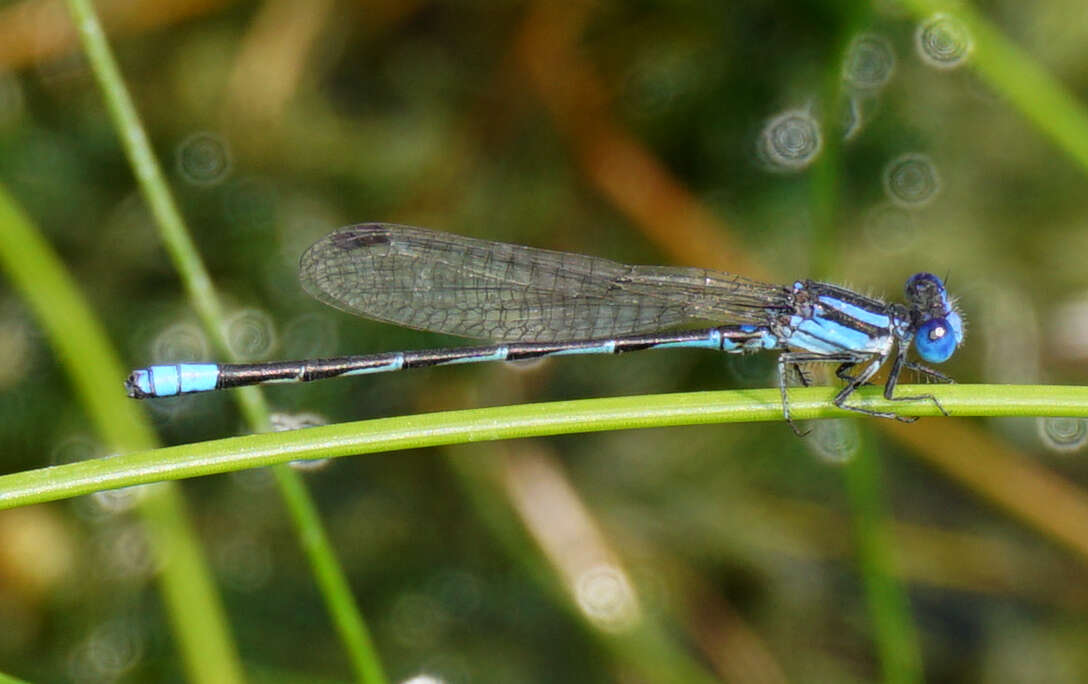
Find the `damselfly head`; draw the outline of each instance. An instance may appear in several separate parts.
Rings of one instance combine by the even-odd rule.
[[[916,327],[914,342],[920,357],[929,363],[940,363],[948,360],[963,341],[964,335],[963,318],[955,304],[955,300],[949,296],[942,280],[933,274],[923,272],[912,275],[906,283],[905,292],[911,307],[912,321]]]
[[[949,302],[946,288],[940,278],[931,273],[921,272],[911,276],[905,284],[905,294],[913,309],[925,318],[943,315],[949,308]]]

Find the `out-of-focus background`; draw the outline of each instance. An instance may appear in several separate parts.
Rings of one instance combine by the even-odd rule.
[[[816,276],[896,300],[908,275],[924,269],[946,277],[969,322],[966,346],[941,370],[968,383],[1083,383],[1088,373],[1088,170],[977,74],[969,28],[946,16],[919,16],[893,2],[384,2],[175,0],[143,3],[97,2],[123,73],[229,316],[228,336],[241,358],[267,360],[446,346],[461,340],[351,318],[307,298],[295,277],[298,256],[311,242],[343,224],[383,220],[639,263],[709,266],[777,282]],[[909,598],[908,623],[928,682],[1078,682],[1088,677],[1088,525],[1084,521],[1088,428],[1083,420],[927,420],[908,426],[861,421],[821,423],[802,441],[779,422],[618,432],[337,459],[305,474],[392,681],[425,674],[444,682],[665,681],[665,671],[739,682],[856,682],[881,680],[883,670],[845,471],[858,448],[878,453],[894,571]],[[0,6],[0,179],[47,235],[130,366],[213,357],[160,240],[62,4],[23,0]],[[154,583],[157,570],[145,532],[128,513],[133,494],[120,492],[0,513],[0,670],[42,681],[178,681],[184,673]],[[182,483],[248,672],[264,681],[345,681],[351,673],[267,472],[251,471]],[[266,389],[282,420],[320,423],[521,402],[774,385],[773,356],[737,357],[680,351],[431,369]],[[104,455],[102,446],[30,312],[6,284],[0,291],[0,471],[15,472]],[[1088,17],[1080,0],[980,3],[982,14],[1080,100],[1088,90]],[[230,392],[144,403],[165,443],[188,443],[246,431]],[[623,635],[648,624],[657,636],[638,658]]]

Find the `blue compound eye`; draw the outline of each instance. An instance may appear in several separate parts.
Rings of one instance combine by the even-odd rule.
[[[964,326],[962,317],[958,311],[953,310],[947,314],[946,319],[954,335],[956,344],[958,345],[963,343],[964,333]]]
[[[957,335],[948,322],[943,318],[933,318],[920,325],[915,335],[915,343],[919,356],[924,360],[931,363],[941,363],[949,359],[955,351],[957,346]]]

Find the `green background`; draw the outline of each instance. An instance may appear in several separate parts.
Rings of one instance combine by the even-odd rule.
[[[777,281],[816,276],[895,300],[909,274],[925,269],[946,278],[969,322],[965,347],[941,370],[968,383],[1084,384],[1088,354],[1086,131],[1077,104],[1088,87],[1088,20],[1079,2],[979,3],[975,53],[961,69],[936,70],[917,56],[916,33],[929,3],[744,2],[608,3],[189,2],[99,4],[122,74],[228,319],[225,335],[237,355],[257,360],[447,346],[463,341],[352,318],[306,298],[293,273],[304,247],[336,227],[364,221],[391,221],[631,262],[706,266]],[[1081,681],[1088,673],[1088,597],[1084,419],[925,419],[917,425],[823,421],[802,441],[778,422],[608,432],[341,458],[304,476],[390,681],[425,673],[450,682],[655,681]],[[34,1],[0,7],[0,180],[56,252],[127,365],[217,357],[155,227],[102,96],[65,13]],[[154,588],[165,557],[130,511],[136,494],[131,490],[0,512],[0,671],[37,681],[199,680],[178,651],[174,612]],[[348,681],[353,672],[268,470],[184,481],[183,492],[247,677],[267,681]],[[681,351],[424,370],[267,389],[271,410],[328,423],[524,402],[774,386],[774,359]],[[19,291],[4,281],[0,301],[0,470],[11,474],[110,453],[80,400],[48,340]],[[166,445],[190,443],[250,432],[230,392],[140,404]],[[773,169],[757,150],[768,121],[792,109],[825,119],[822,151],[804,170]],[[889,211],[884,169],[903,154],[925,154],[939,171],[940,190],[927,206]],[[896,57],[888,84],[858,93],[843,84],[843,54],[861,35],[882,37]],[[843,141],[836,121],[852,96],[865,114],[860,131]],[[628,581],[638,605],[607,603]]]

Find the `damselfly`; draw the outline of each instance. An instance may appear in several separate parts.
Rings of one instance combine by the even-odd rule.
[[[804,385],[809,382],[801,364],[836,363],[836,375],[847,383],[832,400],[837,407],[868,415],[910,421],[914,418],[852,405],[847,400],[891,359],[883,396],[892,401],[928,400],[944,411],[933,395],[893,396],[901,372],[907,368],[939,381],[952,382],[948,376],[907,359],[912,345],[923,362],[946,362],[963,341],[964,327],[961,315],[938,276],[922,272],[906,280],[907,306],[884,301],[827,283],[801,279],[787,286],[767,284],[732,274],[697,268],[626,265],[600,258],[477,239],[406,226],[374,223],[343,228],[314,243],[301,258],[300,277],[304,288],[317,299],[352,314],[407,327],[491,341],[491,345],[420,351],[406,351],[295,361],[241,364],[176,363],[132,371],[125,384],[131,398],[162,397],[269,382],[305,382],[325,378],[448,364],[521,360],[555,355],[614,354],[644,349],[701,348],[734,354],[778,349],[778,375],[785,419],[791,423],[787,389],[789,372],[795,369]],[[715,322],[714,328],[684,329],[697,321]]]

